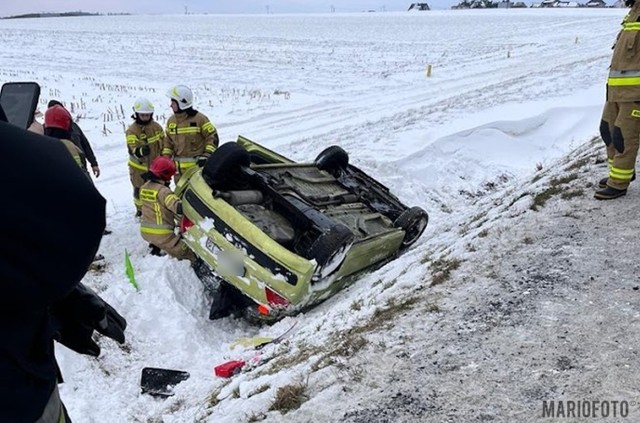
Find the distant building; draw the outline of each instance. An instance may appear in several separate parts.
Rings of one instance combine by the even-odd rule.
[[[411,10],[418,11],[429,11],[430,9],[428,3],[412,3],[409,8],[408,11],[413,11]]]
[[[607,7],[607,6],[604,0],[589,0],[586,4],[585,2],[585,7],[596,8],[603,8]]]

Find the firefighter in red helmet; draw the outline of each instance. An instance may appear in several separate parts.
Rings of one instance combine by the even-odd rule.
[[[68,111],[62,106],[56,105],[46,110],[44,118],[45,124],[45,135],[56,138],[62,142],[70,153],[74,160],[87,176],[89,177],[88,173],[86,170],[86,159],[84,154],[70,139],[70,133],[72,125],[72,118]]]
[[[148,242],[152,248],[152,253],[158,253],[158,249],[163,250],[170,255],[178,259],[186,259],[195,262],[196,258],[194,254],[183,241],[180,236],[175,233],[175,222],[182,214],[182,203],[169,187],[171,179],[176,173],[176,164],[167,157],[159,156],[152,162],[148,172],[142,175],[146,181],[140,189],[141,208],[142,212],[140,229],[142,238]]]

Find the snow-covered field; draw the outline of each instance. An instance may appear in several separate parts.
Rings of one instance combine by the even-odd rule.
[[[42,86],[41,109],[51,97],[67,103],[92,144],[103,172],[95,184],[108,201],[108,227],[114,232],[102,240],[101,251],[108,263],[104,273],[89,272],[85,280],[129,320],[126,347],[101,339],[103,353],[99,359],[86,358],[59,346],[57,353],[65,379],[60,392],[75,422],[241,422],[265,417],[269,421],[344,421],[366,396],[349,394],[379,366],[377,355],[362,344],[350,356],[361,356],[358,372],[341,372],[344,356],[336,352],[343,335],[356,333],[367,343],[377,338],[362,328],[384,314],[383,310],[414,297],[429,298],[434,263],[440,258],[467,260],[471,249],[459,239],[541,169],[553,172],[561,158],[597,135],[611,48],[625,10],[550,10],[437,11],[425,13],[235,16],[124,16],[0,21],[0,81],[35,80]],[[195,90],[195,107],[210,117],[224,142],[243,134],[297,160],[310,161],[325,147],[337,143],[350,153],[351,161],[377,178],[408,204],[422,206],[432,218],[423,238],[406,254],[375,271],[363,275],[352,286],[309,312],[261,329],[231,318],[213,322],[207,321],[208,305],[200,282],[185,262],[150,256],[137,230],[127,169],[124,133],[134,98],[146,95],[156,106],[156,117],[162,124],[171,115],[165,91],[174,84],[187,84]],[[231,358],[251,358],[254,354],[229,348],[240,337],[278,335],[297,321],[295,333],[286,344],[266,348],[261,358],[272,360],[229,381],[214,377],[213,367]],[[175,397],[163,401],[139,393],[140,370],[146,366],[175,368],[189,371],[191,378],[177,386]],[[297,412],[269,411],[279,387],[298,383],[306,386],[307,400]],[[124,268],[124,249],[130,252],[140,289],[137,293],[127,280]],[[428,339],[432,326],[394,327],[409,344],[415,332]],[[506,213],[528,213],[531,198],[518,199]],[[371,414],[359,421],[374,421]]]

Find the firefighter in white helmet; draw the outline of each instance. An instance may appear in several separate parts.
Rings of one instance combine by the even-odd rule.
[[[175,160],[178,166],[178,173],[173,177],[176,185],[181,174],[196,164],[203,165],[207,158],[219,144],[219,138],[215,126],[209,121],[208,117],[193,108],[193,94],[190,88],[184,85],[177,85],[168,91],[167,95],[171,100],[171,108],[174,114],[168,119],[162,154]]]
[[[133,194],[136,211],[136,218],[141,215],[140,187],[146,182],[141,176],[148,171],[151,162],[162,153],[162,144],[164,137],[164,132],[162,126],[153,119],[154,107],[152,103],[146,98],[138,98],[133,105],[134,114],[132,116],[134,122],[130,125],[126,131],[126,139],[129,155],[129,159],[128,163],[131,183],[133,187]]]

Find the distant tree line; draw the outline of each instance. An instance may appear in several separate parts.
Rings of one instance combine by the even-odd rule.
[[[73,12],[49,13],[33,13],[17,15],[6,17],[0,19],[13,19],[36,18],[59,17],[68,17],[91,16],[102,16],[106,15],[110,16],[115,15],[130,15],[130,13],[109,13],[105,14],[101,13],[94,13],[78,11]]]

